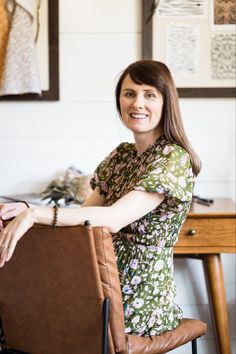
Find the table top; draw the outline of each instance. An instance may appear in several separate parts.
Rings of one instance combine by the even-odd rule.
[[[194,201],[191,207],[189,212],[188,217],[200,217],[198,216],[207,217],[236,217],[236,205],[232,199],[228,198],[215,198],[213,203],[210,206],[206,206],[198,203]]]

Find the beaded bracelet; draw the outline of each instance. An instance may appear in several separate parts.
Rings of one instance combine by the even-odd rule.
[[[55,227],[57,226],[58,216],[58,206],[56,205],[54,205],[53,208],[54,213],[53,217],[53,221],[52,226]]]

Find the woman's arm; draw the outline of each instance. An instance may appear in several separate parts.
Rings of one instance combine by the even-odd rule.
[[[132,191],[110,206],[86,206],[78,208],[60,208],[58,211],[58,217],[57,226],[72,226],[85,223],[84,221],[89,220],[92,226],[107,226],[111,232],[116,232],[125,226],[147,214],[159,205],[163,201],[164,197],[163,195],[156,193],[150,193],[139,191]],[[20,214],[3,229],[0,234],[0,267],[11,258],[18,241],[31,226],[35,223],[50,225],[53,223],[54,215],[54,210],[50,207],[34,206]],[[85,206],[93,202],[102,203],[102,199],[95,193]]]
[[[11,202],[13,203],[8,203],[0,204],[0,231],[3,227],[3,220],[7,220],[17,216],[18,215],[27,209],[27,207],[25,203],[23,202]],[[29,207],[34,206],[28,203]]]
[[[12,202],[10,203],[6,203],[0,204],[0,229],[4,228],[3,227],[3,220],[7,220],[17,216],[18,215],[27,209],[27,203],[29,207],[33,207],[34,205],[29,203],[19,202]],[[102,206],[104,203],[104,196],[100,195],[97,187],[91,194],[89,198],[84,202],[83,206],[93,206],[97,205],[98,206]]]
[[[164,199],[163,195],[156,193],[150,193],[139,191],[131,191],[116,202],[110,206],[86,206],[79,208],[60,208],[58,211],[58,217],[57,226],[70,226],[82,224],[87,220],[90,220],[92,226],[105,226],[109,228],[111,232],[117,232],[123,227],[140,218],[158,206]],[[39,207],[36,206],[31,209],[31,213],[33,214],[33,218],[36,223],[51,225],[53,218],[53,212],[51,208]]]

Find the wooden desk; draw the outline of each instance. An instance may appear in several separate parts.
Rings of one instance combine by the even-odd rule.
[[[226,299],[225,293],[223,272],[220,253],[236,253],[236,222],[235,205],[231,199],[215,199],[213,206],[207,207],[194,202],[189,214],[182,228],[179,239],[174,248],[175,257],[188,257],[202,259],[203,263],[208,292],[209,301],[211,309],[215,332],[216,340],[218,348],[218,353],[223,354],[231,354],[231,350]]]

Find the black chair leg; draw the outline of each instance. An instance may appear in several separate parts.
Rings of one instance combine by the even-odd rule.
[[[193,339],[195,340],[192,340],[192,354],[197,354],[197,339]]]
[[[109,299],[105,299],[103,305],[103,325],[102,342],[102,354],[108,354],[108,328],[109,310],[110,301]]]

